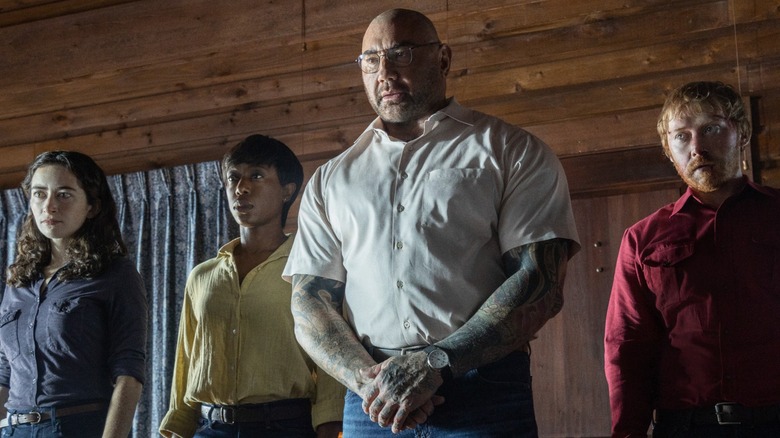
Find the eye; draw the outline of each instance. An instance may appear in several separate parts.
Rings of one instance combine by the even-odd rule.
[[[68,199],[72,197],[74,195],[70,192],[67,191],[57,192],[57,197],[61,199]]]
[[[707,134],[716,134],[720,133],[721,129],[721,127],[717,125],[707,125],[704,129],[704,133]]]
[[[264,178],[264,176],[260,173],[256,173],[252,175],[252,178],[257,180],[260,179]]]
[[[41,199],[45,199],[46,197],[46,192],[42,190],[34,190],[31,192],[31,196],[32,198]]]
[[[362,63],[367,66],[375,66],[379,64],[380,62],[380,56],[377,54],[373,53],[371,54],[364,54],[361,58],[361,63]]]
[[[402,62],[406,62],[410,58],[411,50],[407,47],[398,47],[400,48],[390,49],[387,53],[387,57],[394,61]]]

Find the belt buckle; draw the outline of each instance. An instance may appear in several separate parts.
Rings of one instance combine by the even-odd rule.
[[[729,417],[733,416],[733,410],[727,411],[722,408],[732,406],[738,406],[734,403],[723,402],[715,404],[715,412],[717,420],[719,425],[739,425],[743,423],[740,421],[735,421],[730,419]]]
[[[219,421],[225,424],[229,425],[233,425],[235,422],[235,410],[231,407],[221,406],[219,412]]]
[[[405,355],[413,353],[420,351],[425,347],[423,346],[410,346],[408,347],[404,347],[400,348],[400,355]]]
[[[42,417],[40,412],[35,411],[31,411],[26,413],[15,413],[10,416],[16,420],[8,423],[23,424],[37,424],[42,421]],[[22,417],[24,417],[24,421],[22,421]],[[28,419],[32,417],[35,419]]]

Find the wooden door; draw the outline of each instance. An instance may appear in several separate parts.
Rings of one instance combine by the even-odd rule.
[[[610,416],[607,386],[604,374],[603,344],[605,315],[611,287],[617,253],[624,229],[653,212],[663,205],[674,201],[680,196],[680,189],[673,188],[644,192],[573,200],[573,206],[582,248],[569,264],[565,288],[565,301],[563,310],[540,331],[536,340],[531,343],[533,384],[537,419],[541,437],[608,437],[610,433]]]

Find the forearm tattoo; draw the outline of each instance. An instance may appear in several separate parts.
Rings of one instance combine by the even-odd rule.
[[[530,341],[534,335],[546,322],[560,311],[563,305],[563,286],[566,270],[569,242],[563,239],[554,239],[517,247],[504,254],[503,261],[508,278],[483,304],[473,317],[454,333],[438,344],[450,353],[453,369],[457,373],[500,359]]]
[[[294,275],[291,307],[295,325],[296,338],[315,363],[342,383],[354,390],[353,372],[359,368],[372,364],[371,359],[342,315],[345,286],[343,282],[310,275]]]

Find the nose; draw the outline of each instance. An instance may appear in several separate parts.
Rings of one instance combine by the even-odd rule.
[[[378,67],[377,76],[378,80],[382,81],[389,80],[387,79],[393,80],[397,79],[397,72],[396,67],[394,63],[389,61],[385,55],[381,55],[380,58],[379,69]]]
[[[707,152],[706,142],[704,140],[700,135],[694,134],[691,138],[690,142],[691,156],[697,156],[706,154]]]
[[[47,196],[45,200],[43,200],[41,207],[43,212],[53,212],[57,211],[58,208],[56,200],[54,196]]]
[[[235,186],[235,194],[238,195],[245,193],[248,193],[249,189],[249,185],[247,181],[246,183],[244,178],[240,178],[237,182]]]

